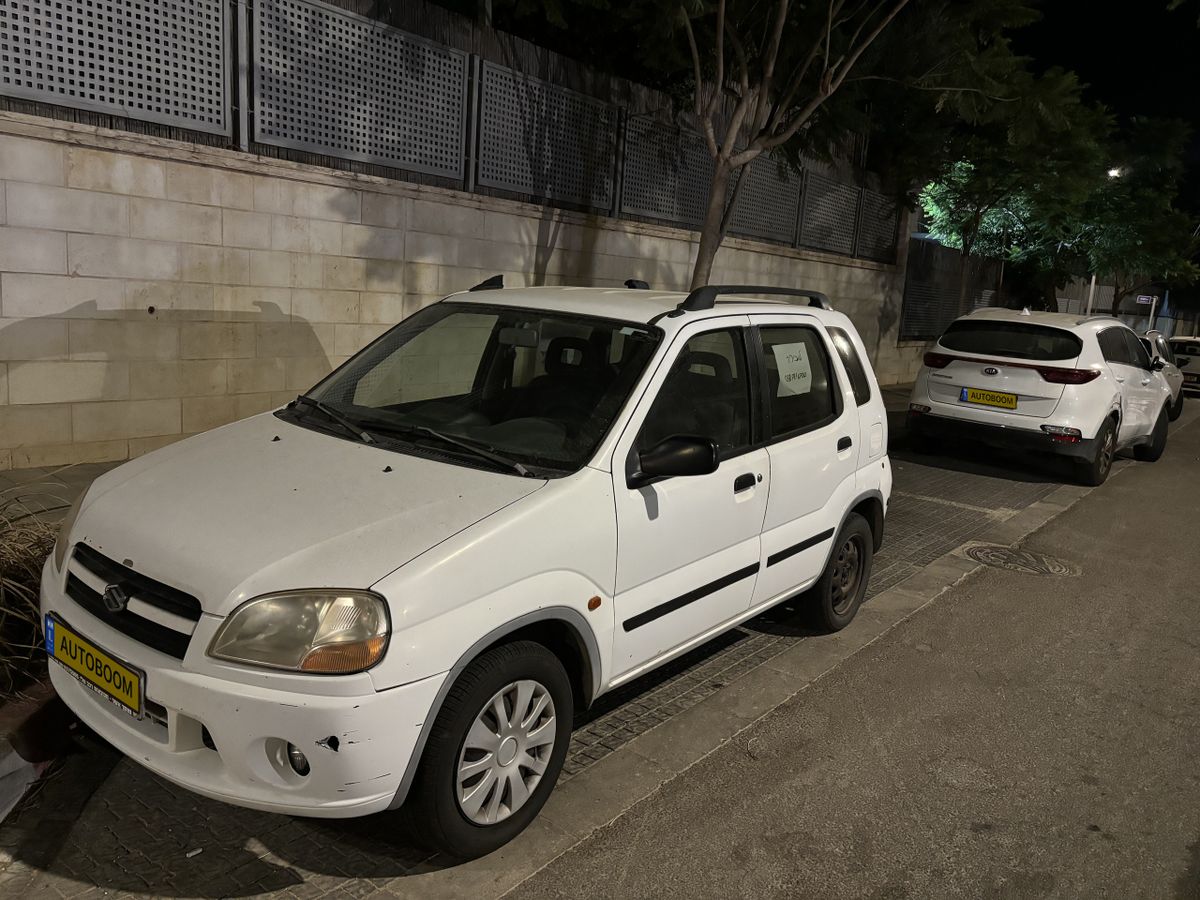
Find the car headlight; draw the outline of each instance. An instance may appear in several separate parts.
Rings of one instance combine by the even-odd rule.
[[[63,568],[70,545],[70,535],[86,495],[86,491],[78,496],[69,509],[61,523],[53,552],[56,570],[61,572]]]
[[[208,651],[214,658],[251,665],[321,674],[348,674],[366,670],[382,658],[390,631],[386,602],[374,592],[330,589],[313,589],[264,595],[245,602],[228,617],[214,637]]]

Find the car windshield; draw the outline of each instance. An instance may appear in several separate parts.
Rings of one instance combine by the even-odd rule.
[[[1024,323],[981,320],[960,320],[951,324],[939,342],[946,349],[977,354],[1036,360],[1065,360],[1077,358],[1082,351],[1082,341],[1072,333],[1056,328]]]
[[[658,344],[660,331],[643,325],[563,313],[443,301],[420,311],[379,338],[314,388],[308,396],[380,441],[394,440],[476,465],[496,464],[520,471],[529,467],[574,471],[586,463],[621,408]],[[345,429],[311,411],[316,404],[298,404],[289,414],[294,420],[346,433]]]

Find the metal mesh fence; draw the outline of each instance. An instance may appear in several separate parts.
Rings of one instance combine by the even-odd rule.
[[[254,32],[256,141],[445,176],[462,176],[468,55],[426,42],[352,14],[304,0],[258,0]]]
[[[193,140],[232,138],[239,147],[340,167],[378,167],[380,174],[450,186],[518,194],[519,198],[641,218],[693,229],[701,224],[711,191],[713,162],[700,135],[645,116],[625,116],[621,106],[524,74],[520,71],[405,32],[317,0],[257,0],[235,17],[229,0],[0,0],[0,97],[37,103],[40,115],[64,108],[121,117],[130,130],[165,126],[190,132]],[[763,155],[747,167],[729,229],[735,235],[887,262],[894,258],[898,213],[886,197],[811,171],[795,172]]]
[[[230,133],[227,72],[229,57],[227,6],[222,0],[90,0],[81,3],[58,0],[0,0],[0,95],[113,114],[198,131],[222,134]]]
[[[616,107],[491,63],[485,63],[482,70],[479,136],[478,184],[485,186],[600,209],[609,209],[612,204],[617,113]]]

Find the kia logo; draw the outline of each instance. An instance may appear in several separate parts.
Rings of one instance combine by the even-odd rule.
[[[130,599],[126,591],[119,585],[114,584],[106,586],[102,597],[105,608],[110,612],[117,613],[125,610]]]
[[[990,367],[985,367],[982,371],[983,374],[989,376],[994,376],[999,374],[999,369],[995,367],[989,366]]]

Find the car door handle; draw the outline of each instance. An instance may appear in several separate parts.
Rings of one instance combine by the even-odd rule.
[[[733,487],[734,493],[739,493],[755,486],[757,480],[755,475],[751,473],[746,473],[739,476],[735,479]]]
[[[837,442],[837,451],[841,452],[852,447],[852,439],[848,436],[844,436]]]
[[[1114,376],[1115,380],[1119,383],[1123,383],[1125,382],[1125,378],[1121,376]]]

